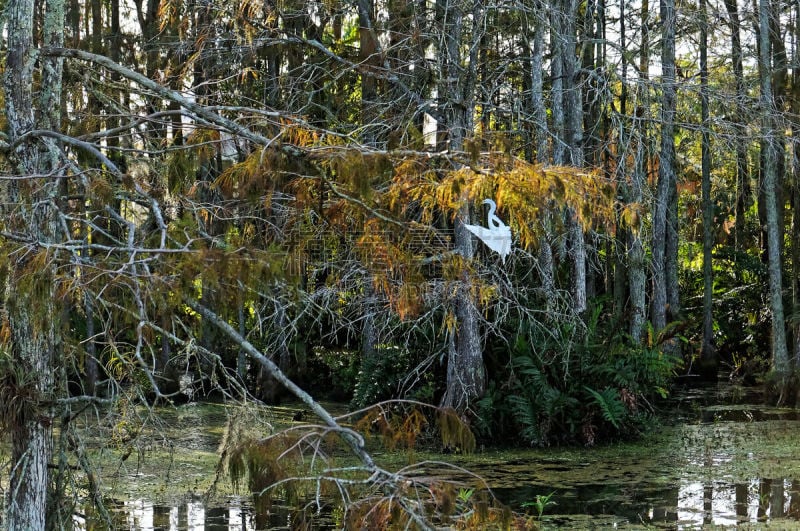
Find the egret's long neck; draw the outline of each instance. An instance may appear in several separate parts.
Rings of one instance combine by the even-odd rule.
[[[496,205],[494,202],[488,201],[489,207],[489,211],[487,217],[487,223],[488,225],[492,225],[493,218],[497,219],[496,218],[495,214],[496,210]]]

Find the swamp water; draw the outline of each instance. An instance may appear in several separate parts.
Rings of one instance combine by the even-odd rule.
[[[535,511],[530,505],[539,497],[550,495],[541,523],[543,529],[697,529],[701,528],[780,529],[800,529],[800,411],[760,406],[757,394],[724,384],[675,392],[673,414],[638,443],[586,448],[479,452],[469,456],[417,456],[449,461],[483,476],[499,499],[519,510]],[[144,456],[141,467],[120,469],[116,499],[128,498],[109,507],[121,530],[236,531],[256,529],[249,496],[218,493],[210,501],[203,497],[203,478],[213,477],[214,452],[221,436],[224,413],[222,406],[185,406],[178,409],[175,426],[174,462],[170,464],[170,489],[164,489],[164,465],[147,470],[148,457]],[[273,527],[287,529],[292,510],[275,506],[271,520]],[[182,454],[195,455],[197,462],[192,465],[192,458],[180,458]],[[172,493],[165,497],[158,494],[166,490]]]

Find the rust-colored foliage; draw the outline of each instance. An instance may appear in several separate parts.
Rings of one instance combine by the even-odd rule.
[[[406,512],[401,510],[399,501],[389,497],[376,497],[359,500],[348,508],[346,524],[346,529],[402,529],[409,526],[410,517]]]
[[[334,135],[320,135],[300,120],[287,117],[279,122],[280,133],[269,147],[254,150],[248,157],[221,172],[212,186],[228,200],[223,211],[233,217],[244,204],[271,225],[275,197],[281,197],[282,217],[273,235],[263,235],[263,229],[250,230],[251,237],[228,238],[231,246],[258,247],[269,241],[279,246],[288,267],[282,269],[301,274],[318,264],[321,269],[332,263],[352,263],[364,268],[375,292],[385,296],[392,310],[403,320],[423,312],[431,277],[455,282],[480,265],[453,253],[453,220],[465,200],[478,201],[489,196],[496,200],[502,216],[511,227],[516,246],[535,247],[541,226],[537,221],[543,212],[566,208],[583,226],[608,225],[614,218],[614,188],[597,173],[576,168],[534,165],[510,155],[499,138],[494,152],[481,152],[482,141],[470,142],[469,161],[460,154],[430,156],[421,152],[399,151],[372,151],[348,144]],[[191,182],[192,168],[219,149],[213,130],[198,130],[189,135],[189,149],[175,155],[189,157],[172,172]],[[235,270],[248,264],[237,260],[227,271],[207,272],[203,281],[214,287],[220,283],[213,277],[246,279]],[[497,296],[495,289],[474,280],[471,294],[485,307]],[[339,289],[338,278],[353,278],[346,275],[327,275],[326,286]],[[341,285],[342,291],[352,291],[352,285]],[[204,225],[213,221],[199,217]],[[207,218],[217,215],[207,211]]]
[[[475,451],[476,442],[475,437],[468,425],[458,414],[453,408],[441,408],[437,410],[437,423],[441,436],[443,446],[462,452],[469,453]]]
[[[421,404],[398,401],[391,401],[377,404],[367,409],[353,428],[367,436],[378,435],[384,446],[390,449],[400,448],[413,450],[420,438],[429,434],[430,421],[420,408]],[[435,424],[439,431],[442,446],[450,449],[468,453],[475,450],[475,438],[468,424],[451,408],[437,408],[429,406],[436,419]]]
[[[540,218],[541,213],[559,206],[571,208],[579,222],[585,227],[598,224],[609,226],[614,217],[614,187],[597,173],[576,168],[531,164],[513,157],[502,157],[483,161],[485,166],[479,171],[467,166],[454,170],[443,172],[435,179],[411,165],[408,177],[414,180],[414,185],[396,175],[394,182],[395,189],[389,192],[394,204],[415,201],[423,208],[423,220],[431,220],[436,211],[448,212],[452,217],[458,211],[465,197],[473,202],[487,197],[494,198],[506,217],[519,244],[525,247],[534,246],[538,239],[536,220]]]
[[[382,495],[364,496],[347,507],[345,529],[421,529],[421,525],[463,530],[528,530],[539,528],[532,518],[515,514],[506,506],[500,503],[486,490],[476,491],[447,480],[417,481],[407,480],[390,496]]]
[[[257,528],[267,526],[267,517],[274,500],[278,498],[287,505],[300,508],[309,497],[318,497],[325,500],[335,500],[343,495],[343,488],[329,472],[332,462],[326,450],[342,442],[338,435],[317,427],[308,426],[298,430],[287,430],[265,438],[254,437],[250,428],[240,419],[232,419],[226,429],[226,434],[220,447],[225,465],[235,488],[240,489],[246,480],[246,487],[253,497]],[[296,511],[292,524],[293,529],[310,529],[313,522],[303,509]]]
[[[526,531],[539,529],[538,523],[531,517],[515,514],[506,506],[489,500],[484,491],[475,495],[475,500],[471,501],[471,511],[467,512],[465,518],[458,519],[453,527],[460,530],[505,530]]]
[[[289,504],[297,502],[298,496],[297,485],[291,479],[297,475],[302,458],[298,445],[298,439],[292,434],[284,432],[274,436],[262,439],[248,439],[241,441],[228,450],[228,470],[235,488],[240,488],[242,482],[247,479],[247,488],[253,495],[257,513],[265,514],[271,508],[273,497],[277,492]]]
[[[399,448],[414,449],[417,441],[428,424],[427,417],[416,407],[412,407],[408,410],[397,408],[388,407],[384,404],[379,404],[369,409],[355,425],[355,429],[368,436],[376,434],[380,436],[382,444],[390,450]]]

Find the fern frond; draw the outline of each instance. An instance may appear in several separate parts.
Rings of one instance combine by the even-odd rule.
[[[584,388],[592,397],[594,402],[600,409],[604,419],[617,429],[620,429],[620,424],[624,418],[626,413],[626,409],[619,396],[618,392],[614,389],[610,388],[606,388],[599,392],[585,385]]]
[[[512,394],[509,398],[514,416],[521,428],[521,436],[532,444],[541,442],[541,434],[539,428],[539,414],[540,410],[533,401],[526,397]]]

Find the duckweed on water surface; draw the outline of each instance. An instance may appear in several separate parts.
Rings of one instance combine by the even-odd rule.
[[[529,512],[535,497],[554,493],[541,521],[544,529],[679,528],[800,529],[800,416],[797,411],[744,403],[714,403],[705,395],[696,395],[691,406],[675,414],[679,421],[655,429],[636,442],[588,448],[537,448],[513,450],[480,450],[470,455],[416,451],[376,452],[376,460],[384,467],[398,469],[414,461],[432,460],[445,461],[480,475],[499,498],[516,510]],[[114,442],[113,433],[98,433],[87,420],[85,437],[110,507],[127,529],[147,529],[150,521],[174,522],[167,529],[188,529],[190,517],[208,526],[221,525],[223,530],[237,521],[238,529],[252,529],[252,506],[247,493],[235,493],[228,478],[223,475],[215,485],[218,451],[227,420],[237,406],[197,404],[157,411],[158,415],[140,412],[143,420],[137,437],[127,442]],[[250,420],[252,429],[265,435],[276,428],[292,425],[300,407],[260,409]],[[284,507],[278,518],[284,522],[293,509]],[[466,473],[462,479],[475,484]]]

